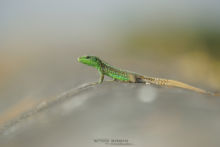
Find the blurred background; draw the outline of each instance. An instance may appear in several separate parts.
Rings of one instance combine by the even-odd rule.
[[[220,87],[220,11],[220,1],[216,0],[203,1],[191,0],[178,1],[174,0],[159,0],[155,1],[151,0],[146,1],[118,0],[105,1],[97,0],[89,1],[83,0],[79,1],[71,0],[22,0],[18,1],[12,0],[1,0],[0,3],[0,112],[0,126],[33,107],[40,101],[47,98],[61,93],[83,83],[94,81],[98,80],[98,74],[96,70],[77,63],[77,57],[84,55],[96,55],[113,65],[145,75],[179,80],[212,91],[219,91]],[[220,114],[220,110],[216,108],[216,114]],[[188,99],[187,104],[192,102]]]

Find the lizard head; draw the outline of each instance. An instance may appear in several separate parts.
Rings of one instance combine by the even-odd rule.
[[[101,61],[98,57],[94,56],[82,56],[78,58],[78,62],[89,65],[90,66],[97,67],[95,68],[100,67]]]

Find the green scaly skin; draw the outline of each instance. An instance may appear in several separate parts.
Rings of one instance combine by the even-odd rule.
[[[147,77],[136,73],[123,70],[120,69],[110,65],[104,61],[99,58],[95,56],[82,56],[78,58],[78,60],[79,62],[85,64],[89,66],[95,67],[98,71],[100,75],[99,81],[100,85],[102,83],[104,79],[104,75],[108,76],[112,78],[117,81],[133,83],[139,83],[152,84],[162,86],[175,87],[182,88],[205,94],[214,95],[216,96],[220,94],[214,93],[212,93],[199,88],[194,87],[190,85],[177,81],[173,80],[165,79],[151,77]]]

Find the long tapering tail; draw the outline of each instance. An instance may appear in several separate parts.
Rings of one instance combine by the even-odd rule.
[[[219,96],[220,94],[218,93],[214,93],[198,88],[195,87],[182,82],[177,81],[173,80],[164,79],[156,78],[148,77],[144,77],[143,80],[147,83],[149,83],[161,86],[176,87],[190,90],[204,94],[212,95],[215,96]]]

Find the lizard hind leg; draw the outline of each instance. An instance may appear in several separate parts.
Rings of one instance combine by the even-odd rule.
[[[151,84],[142,77],[137,75],[135,76],[131,77],[133,78],[130,77],[130,80],[131,78],[133,82],[136,83],[145,83],[146,85]]]

